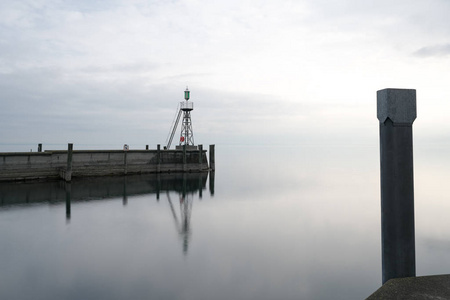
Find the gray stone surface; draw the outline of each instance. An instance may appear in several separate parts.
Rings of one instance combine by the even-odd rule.
[[[377,91],[377,117],[380,123],[384,123],[388,117],[395,125],[402,124],[407,124],[411,125],[417,117],[416,106],[416,90],[412,89],[385,89]]]
[[[365,300],[388,299],[409,299],[414,300],[425,299],[429,300],[438,299],[440,300],[445,299],[450,299],[450,275],[437,275],[433,276],[413,277],[393,279],[388,281]]]
[[[159,152],[159,159],[157,150],[77,150],[72,152],[72,164],[71,177],[99,176],[150,173],[160,172],[205,171],[209,169],[206,151],[201,152],[202,157],[200,165],[199,150],[186,151],[186,157],[184,162],[183,151],[177,150],[165,150]],[[0,153],[0,181],[4,181],[38,179],[48,179],[65,178],[67,174],[67,169],[68,151],[47,151],[45,152],[7,153]]]

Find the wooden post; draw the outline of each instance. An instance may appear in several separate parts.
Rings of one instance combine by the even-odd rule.
[[[202,158],[203,154],[203,145],[198,145],[199,155],[198,164],[199,162],[199,170],[202,170],[203,156]]]
[[[72,177],[72,163],[73,149],[73,145],[74,144],[70,143],[68,145],[67,159],[67,163],[66,170],[64,174],[64,177],[65,181],[70,182]]]
[[[128,174],[127,173],[127,155],[129,148],[130,147],[126,144],[125,143],[123,150],[124,148],[123,152],[124,150],[124,175]]]
[[[215,145],[209,145],[209,149],[210,163],[210,168],[211,170],[215,170]]]
[[[40,144],[42,143],[38,144],[38,152],[42,152],[42,144]]]
[[[158,144],[157,147],[157,170],[156,170],[158,173],[161,172],[161,153],[160,144]]]

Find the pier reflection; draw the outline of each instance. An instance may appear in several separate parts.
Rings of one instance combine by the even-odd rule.
[[[127,205],[129,196],[152,194],[156,194],[156,198],[159,200],[161,193],[174,191],[182,195],[199,192],[200,196],[206,188],[208,173],[179,173],[175,174],[153,174],[121,176],[101,177],[77,178],[68,183],[61,181],[47,181],[43,182],[39,181],[27,182],[0,182],[0,207],[29,204],[44,203],[49,203],[54,204],[66,201],[85,201],[116,198],[121,196],[124,205]],[[215,185],[209,182],[210,187]],[[214,191],[210,191],[212,195]]]
[[[187,254],[190,234],[190,223],[194,194],[198,193],[200,200],[203,196],[203,192],[206,188],[208,173],[181,173],[163,174],[154,174],[103,177],[75,178],[70,183],[61,181],[7,182],[0,183],[0,207],[17,206],[25,206],[40,203],[47,203],[52,204],[65,203],[65,214],[67,223],[72,219],[72,204],[83,201],[116,199],[121,198],[124,206],[128,205],[130,196],[156,194],[157,201],[161,201],[161,195],[165,194],[174,220],[177,232],[182,236],[183,244],[183,252]],[[211,197],[214,192],[214,176],[210,176],[209,188]],[[178,195],[175,202],[173,191]],[[179,209],[175,207],[179,204]]]

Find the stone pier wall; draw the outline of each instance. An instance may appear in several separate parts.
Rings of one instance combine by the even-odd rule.
[[[201,151],[202,159],[199,158],[200,150],[186,150],[186,160],[183,159],[183,150],[134,150],[74,150],[72,153],[72,164],[71,177],[102,176],[114,175],[137,174],[167,172],[196,172],[209,170],[206,151]],[[68,151],[47,151],[43,152],[28,152],[0,153],[0,181],[6,181],[40,179],[51,179],[64,178],[64,173],[67,169],[68,157]]]

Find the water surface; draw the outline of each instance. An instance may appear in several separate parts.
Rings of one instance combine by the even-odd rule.
[[[379,194],[379,159],[377,145],[344,147],[280,147],[216,146],[216,171],[212,174],[190,174],[150,175],[74,180],[70,185],[59,181],[0,184],[0,298],[5,299],[364,299],[381,285],[380,205]],[[447,219],[449,202],[446,181],[449,160],[439,161],[430,157],[430,149],[419,149],[416,153],[416,239],[418,275],[450,273],[450,238]]]

